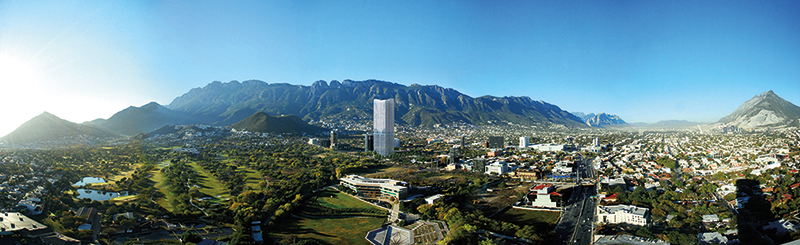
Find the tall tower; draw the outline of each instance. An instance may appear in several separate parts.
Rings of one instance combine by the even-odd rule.
[[[332,130],[330,133],[330,148],[335,149],[337,149],[336,148],[338,141],[338,133],[336,130]]]
[[[374,114],[373,116],[374,120],[373,124],[374,132],[374,148],[376,152],[385,157],[392,153],[394,149],[394,99],[380,100],[375,98],[374,103]]]
[[[519,140],[519,148],[523,148],[528,147],[529,143],[530,145],[529,140],[531,138],[527,137],[520,137]]]

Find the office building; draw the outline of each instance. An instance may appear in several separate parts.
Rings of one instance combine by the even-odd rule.
[[[374,103],[374,116],[373,114],[374,121],[373,125],[374,131],[373,130],[374,138],[374,148],[376,152],[385,157],[392,153],[393,153],[395,144],[394,133],[394,99],[380,100],[375,98]]]
[[[364,148],[366,152],[374,151],[374,135],[372,134],[364,134]]]
[[[528,147],[529,143],[529,137],[520,137],[519,140],[519,148],[524,148]]]
[[[338,132],[335,130],[334,130],[330,132],[330,148],[331,148],[335,149],[338,141]]]
[[[499,161],[486,166],[485,168],[486,168],[485,172],[486,174],[490,174],[503,175],[509,172],[509,168],[507,163],[504,161]]]
[[[649,217],[649,209],[630,205],[609,205],[605,206],[599,206],[597,209],[597,219],[599,223],[608,224],[618,224],[625,223],[634,225],[645,226],[647,225]]]
[[[486,159],[481,157],[482,158],[476,158],[472,159],[472,171],[477,172],[485,172],[486,168]]]
[[[340,179],[340,186],[344,188],[348,188],[354,191],[357,195],[367,197],[393,197],[397,199],[401,199],[406,197],[409,190],[408,183],[390,179],[377,179],[367,178],[356,175],[348,175],[348,176]]]
[[[504,140],[502,136],[490,136],[488,139],[487,144],[487,148],[504,148]]]

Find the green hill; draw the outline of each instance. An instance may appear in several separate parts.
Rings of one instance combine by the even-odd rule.
[[[271,116],[263,112],[257,112],[252,115],[232,125],[231,127],[238,130],[244,130],[252,132],[267,133],[299,133],[316,134],[326,130],[320,127],[314,126],[308,124],[298,117],[293,115],[281,116],[277,117]]]
[[[102,128],[91,125],[83,125],[67,121],[47,112],[45,112],[26,122],[12,132],[0,139],[0,141],[6,142],[12,144],[21,144],[46,141],[66,140],[97,139],[119,137],[119,135]]]

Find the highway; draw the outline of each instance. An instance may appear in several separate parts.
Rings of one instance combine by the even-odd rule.
[[[578,154],[577,156],[580,160],[576,162],[574,170],[576,176],[575,180],[577,185],[574,187],[569,199],[565,201],[565,208],[562,218],[556,227],[554,236],[551,244],[565,245],[568,244],[592,244],[592,235],[595,218],[596,199],[590,198],[597,195],[596,189],[594,185],[581,185],[584,179],[591,179],[594,175],[592,167],[588,165],[588,161]]]

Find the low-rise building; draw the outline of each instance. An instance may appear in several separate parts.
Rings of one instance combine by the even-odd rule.
[[[608,224],[618,224],[623,223],[635,225],[645,226],[648,224],[649,216],[649,209],[630,205],[608,205],[606,206],[599,206],[597,209],[598,222]]]
[[[712,215],[702,215],[703,221],[705,223],[713,223],[718,222],[720,221],[718,215],[714,214],[710,214]]]
[[[508,164],[504,161],[499,161],[501,162],[496,162],[486,166],[486,170],[485,173],[488,174],[492,174],[492,173],[496,174],[501,175],[505,174],[509,172],[509,169]]]
[[[624,235],[597,235],[593,244],[614,244],[637,245],[669,245],[670,243],[665,241],[654,239],[647,238],[628,235],[622,234]]]
[[[701,244],[725,244],[729,241],[726,237],[721,234],[717,232],[705,232],[707,233],[703,233],[697,234],[698,238],[698,242]]]
[[[389,179],[377,179],[367,178],[356,175],[348,175],[348,176],[340,179],[340,186],[353,190],[357,195],[369,197],[393,197],[399,199],[405,198],[408,194],[408,184],[405,182]]]

